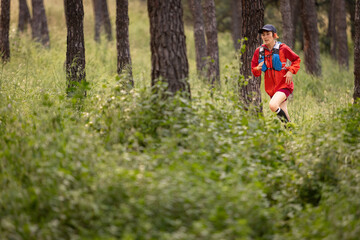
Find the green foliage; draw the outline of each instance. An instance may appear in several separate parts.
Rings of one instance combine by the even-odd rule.
[[[192,34],[187,29],[192,101],[180,94],[169,98],[150,89],[150,71],[148,41],[146,15],[143,5],[133,2],[130,19],[142,19],[144,22],[134,22],[130,29],[134,44],[132,51],[135,87],[129,87],[126,77],[116,76],[115,43],[103,41],[97,45],[90,37],[86,38],[87,97],[67,98],[66,93],[66,78],[63,66],[65,55],[64,51],[63,28],[53,24],[51,50],[45,50],[33,45],[26,35],[12,35],[12,61],[0,70],[0,234],[2,239],[125,239],[213,240],[250,239],[357,239],[360,234],[359,222],[360,118],[358,105],[351,105],[352,71],[346,72],[339,68],[325,55],[322,59],[324,74],[322,79],[310,77],[303,69],[296,75],[294,97],[289,100],[289,111],[294,123],[291,130],[286,129],[267,107],[268,97],[263,91],[264,117],[256,117],[244,112],[238,100],[237,86],[240,79],[238,58],[234,54],[229,34],[219,35],[222,87],[211,91],[196,75]],[[63,16],[51,5],[51,16],[58,18]],[[85,32],[90,32],[91,25],[85,25]],[[166,87],[160,83],[156,88],[162,89]]]

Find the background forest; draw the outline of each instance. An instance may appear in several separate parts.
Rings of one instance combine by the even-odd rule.
[[[146,1],[129,0],[129,35],[134,87],[130,87],[127,76],[118,75],[115,33],[116,0],[108,0],[108,8],[114,37],[110,42],[102,29],[98,41],[93,40],[95,20],[92,0],[84,0],[84,28],[86,59],[86,98],[67,97],[65,70],[67,35],[63,0],[44,0],[50,40],[44,45],[32,40],[30,25],[22,34],[18,32],[19,1],[11,1],[10,38],[11,61],[1,65],[0,82],[0,239],[120,239],[124,240],[167,239],[172,240],[303,239],[354,240],[360,237],[360,104],[353,104],[354,78],[354,45],[351,30],[351,11],[355,9],[355,2],[348,1],[347,15],[349,58],[349,68],[340,65],[332,55],[330,38],[328,34],[328,1],[317,1],[318,24],[322,74],[318,76],[306,72],[304,62],[294,79],[295,89],[288,106],[293,123],[289,131],[267,107],[269,99],[261,85],[263,116],[256,116],[243,110],[238,91],[240,53],[235,51],[231,27],[231,4],[229,0],[216,1],[221,87],[211,89],[206,81],[197,74],[192,18],[187,1],[183,2],[191,100],[179,94],[167,99],[151,90],[151,63],[149,19]],[[282,41],[282,23],[278,1],[265,1],[265,23],[273,23],[277,28]],[[295,50],[303,60],[301,23],[297,25]]]

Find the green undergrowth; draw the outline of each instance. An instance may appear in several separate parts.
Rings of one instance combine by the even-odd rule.
[[[115,78],[112,84],[104,84],[100,90],[84,99],[68,99],[62,94],[44,93],[32,99],[30,105],[1,92],[0,111],[0,181],[1,185],[0,200],[1,221],[0,232],[7,239],[324,239],[356,239],[359,233],[359,161],[360,151],[359,106],[349,106],[337,111],[333,118],[319,120],[308,132],[297,126],[286,130],[276,117],[253,116],[243,111],[236,98],[231,96],[215,94],[213,98],[205,91],[201,97],[193,97],[191,101],[185,96],[169,98],[151,93],[150,89],[128,89],[123,79]]]
[[[302,239],[357,239],[360,234],[359,210],[360,186],[360,108],[351,104],[353,85],[353,62],[348,70],[339,68],[326,54],[322,56],[323,77],[314,77],[306,73],[304,63],[294,79],[295,90],[287,105],[293,122],[287,129],[268,108],[269,99],[262,88],[263,115],[252,115],[243,110],[238,97],[239,63],[236,59],[230,33],[219,34],[221,73],[221,86],[210,92],[207,84],[196,76],[194,42],[191,28],[186,27],[187,44],[190,72],[191,97],[178,95],[172,98],[152,93],[150,86],[150,59],[148,19],[145,5],[137,1],[130,1],[130,37],[135,87],[130,89],[125,78],[116,76],[116,41],[107,42],[104,37],[99,45],[92,40],[93,20],[91,3],[85,3],[85,30],[87,98],[66,98],[66,82],[64,69],[66,36],[64,16],[59,1],[51,0],[48,6],[51,49],[45,49],[33,43],[28,34],[17,35],[14,23],[10,31],[11,61],[0,68],[0,239],[70,239],[177,240]],[[109,8],[113,21],[115,8]]]

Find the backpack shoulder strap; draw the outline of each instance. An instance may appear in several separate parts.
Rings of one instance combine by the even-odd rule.
[[[265,54],[264,47],[261,45],[259,49],[259,59],[263,59]]]
[[[273,49],[273,54],[279,54],[279,50],[282,43],[277,41],[275,44],[274,48]]]

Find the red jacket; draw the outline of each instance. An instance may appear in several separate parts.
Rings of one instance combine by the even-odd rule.
[[[273,69],[268,69],[265,73],[265,90],[271,97],[279,90],[283,88],[287,88],[293,91],[294,86],[293,81],[290,85],[286,84],[284,75],[289,71],[296,74],[300,68],[300,64],[301,60],[299,56],[292,51],[287,45],[282,43],[280,46],[279,51],[280,60],[283,64],[283,68],[280,72]],[[260,47],[256,49],[256,50],[253,56],[251,67],[252,67],[252,72],[255,77],[261,76],[262,71],[255,68],[258,66],[259,55],[259,51]],[[271,51],[267,48],[265,44],[263,44],[264,49],[265,59],[265,63],[268,68],[272,68],[272,62]],[[290,60],[292,64],[288,67],[285,67],[286,59]],[[268,57],[265,56],[271,55]]]

